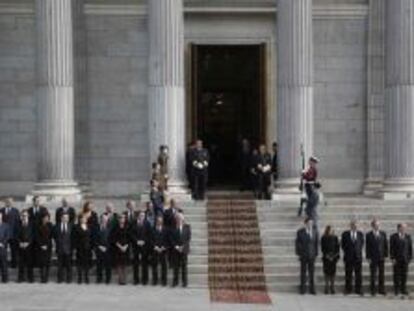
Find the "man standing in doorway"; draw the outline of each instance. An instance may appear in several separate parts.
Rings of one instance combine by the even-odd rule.
[[[192,171],[193,189],[192,187],[193,195],[194,200],[204,200],[206,188],[207,186],[208,176],[209,158],[209,154],[207,150],[203,148],[203,142],[197,139],[195,148],[191,155]]]

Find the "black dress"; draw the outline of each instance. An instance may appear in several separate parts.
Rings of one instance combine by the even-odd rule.
[[[339,241],[337,235],[324,235],[321,240],[321,247],[323,256],[322,260],[323,262],[323,271],[326,276],[335,276],[336,272],[336,266],[340,256],[339,254],[340,250]]]
[[[87,226],[84,230],[80,225],[75,226],[74,239],[74,244],[76,251],[76,256],[78,267],[89,268],[91,264],[92,252],[91,230]]]
[[[36,250],[35,254],[39,267],[49,267],[51,259],[52,247],[53,227],[51,223],[46,224],[37,226],[35,232],[35,238]]]
[[[113,229],[111,236],[111,241],[112,247],[114,251],[114,262],[115,266],[124,266],[128,264],[129,250],[129,248],[126,252],[122,252],[116,244],[118,243],[119,244],[123,246],[129,244],[129,231],[127,226],[121,227],[119,225]]]

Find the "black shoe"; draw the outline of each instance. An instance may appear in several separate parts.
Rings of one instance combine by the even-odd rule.
[[[316,295],[316,291],[313,289],[312,289],[308,292],[312,295]]]
[[[409,295],[408,291],[404,290],[403,292],[402,290],[402,295],[408,296]]]

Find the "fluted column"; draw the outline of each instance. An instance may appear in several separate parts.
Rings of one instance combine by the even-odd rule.
[[[297,193],[300,173],[302,168],[301,144],[304,148],[306,159],[312,154],[313,150],[313,48],[312,25],[312,0],[278,0],[277,15],[278,95],[278,116],[277,133],[279,148],[279,179],[277,193]]]
[[[80,192],[74,180],[74,90],[72,8],[72,0],[36,0],[37,53],[37,77],[38,87],[37,91],[38,109],[38,137],[39,159],[39,182],[35,187],[33,194],[49,197],[80,196]]]
[[[384,198],[407,198],[414,194],[414,71],[414,0],[387,0],[386,15],[386,103],[385,116],[386,150],[385,154],[386,162],[386,177],[383,190]]]
[[[155,160],[160,145],[167,145],[170,151],[169,168],[170,179],[169,184],[171,194],[183,192],[185,183],[185,110],[184,87],[184,27],[183,0],[148,0],[150,45],[149,56],[149,119],[150,151],[151,161]]]

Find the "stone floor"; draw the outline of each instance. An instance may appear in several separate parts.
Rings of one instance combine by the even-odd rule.
[[[59,285],[52,283],[45,285],[35,284],[31,285],[11,283],[7,285],[0,284],[0,311],[91,311],[95,310],[104,311],[144,310],[169,311],[195,311],[219,310],[256,311],[284,310],[291,311],[318,311],[323,310],[346,311],[354,310],[375,311],[412,311],[414,304],[412,300],[402,300],[394,298],[346,297],[339,295],[333,297],[317,296],[300,296],[293,294],[272,294],[273,305],[246,305],[224,304],[212,304],[209,300],[208,290],[141,287],[112,285],[108,286],[102,285]]]

